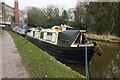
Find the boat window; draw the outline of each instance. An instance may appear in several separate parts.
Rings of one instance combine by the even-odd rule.
[[[48,32],[47,35],[52,36],[52,33]]]
[[[57,34],[56,33],[52,33],[52,42],[55,43],[56,41]]]
[[[41,32],[40,37],[42,40],[43,38],[44,32]]]
[[[50,41],[52,40],[52,33],[48,32],[47,35],[47,40]]]
[[[35,31],[33,31],[33,37],[35,37]]]
[[[31,30],[27,30],[27,32],[31,32]]]

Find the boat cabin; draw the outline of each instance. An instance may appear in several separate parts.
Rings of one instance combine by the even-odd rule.
[[[37,39],[42,40],[40,41],[45,41],[45,42],[53,44],[57,44],[57,42],[58,32],[54,31],[50,29],[47,29],[39,30],[35,28],[32,28],[30,32],[29,32],[26,34]]]
[[[20,25],[22,26],[15,26],[13,29],[13,31],[21,35],[26,35],[27,30],[26,32],[26,26],[24,25]]]
[[[40,30],[35,28],[31,28],[31,31],[27,33],[27,35],[40,40],[51,44],[62,46],[68,47],[68,46],[72,47],[85,46],[84,44],[87,43],[87,39],[85,35],[86,31],[87,30],[70,30],[58,31],[51,29],[44,29]]]

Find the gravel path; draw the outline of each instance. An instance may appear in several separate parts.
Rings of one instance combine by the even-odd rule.
[[[0,80],[1,80],[2,76],[2,35],[0,35]],[[2,31],[0,27],[0,33]]]
[[[12,38],[8,32],[6,31],[3,32],[3,36],[4,37],[0,38],[0,45],[2,42],[2,78],[29,78],[29,76],[27,72],[25,70],[24,66],[21,62],[21,58],[17,50],[17,48],[16,48]],[[1,58],[1,53],[0,56]]]

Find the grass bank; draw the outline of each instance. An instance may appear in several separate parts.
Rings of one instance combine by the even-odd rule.
[[[86,34],[87,38],[90,39],[100,41],[108,42],[115,43],[119,43],[120,45],[120,38],[115,36],[106,35],[102,35],[90,34]]]
[[[0,30],[0,35],[1,37],[2,33]]]
[[[26,68],[31,75],[31,77],[36,78],[84,78],[84,76],[83,76],[78,73],[74,71],[70,68],[59,62],[53,57],[48,54],[40,49],[40,48],[37,47],[33,44],[28,41],[22,37],[12,32],[9,32],[13,38],[16,45],[19,51],[22,58],[24,65],[25,63]]]
[[[0,36],[1,36],[3,32],[1,26],[0,29]]]

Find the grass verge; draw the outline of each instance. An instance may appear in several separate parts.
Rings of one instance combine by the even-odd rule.
[[[74,71],[70,68],[59,62],[53,57],[48,54],[40,49],[41,48],[36,47],[35,45],[26,40],[22,37],[12,32],[9,32],[13,38],[16,45],[19,51],[22,58],[24,65],[25,63],[26,68],[31,75],[31,77],[36,78],[45,78],[43,77],[48,78],[84,78],[84,76],[80,75],[80,74]]]
[[[0,36],[1,36],[3,32],[1,27],[0,29]]]

